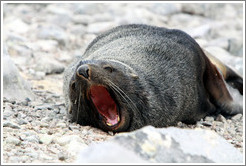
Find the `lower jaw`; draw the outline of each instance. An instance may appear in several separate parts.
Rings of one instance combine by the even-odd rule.
[[[112,126],[108,126],[105,122],[104,120],[102,123],[102,130],[106,131],[119,132],[123,132],[128,130],[130,122],[128,117],[126,118],[125,116],[121,116],[121,118],[119,122],[119,123],[116,124]]]

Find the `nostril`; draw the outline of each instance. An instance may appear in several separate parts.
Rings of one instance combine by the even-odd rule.
[[[89,69],[88,65],[84,64],[85,65],[81,65],[77,70],[77,74],[78,76],[82,76],[87,79],[89,78]]]

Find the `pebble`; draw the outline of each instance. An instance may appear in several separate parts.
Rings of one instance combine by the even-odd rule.
[[[20,126],[17,124],[13,122],[9,121],[5,121],[4,123],[3,121],[3,127],[9,127],[15,129],[20,129]]]
[[[227,122],[225,117],[223,115],[219,114],[216,118],[216,121],[219,121],[225,123]]]
[[[56,126],[62,128],[66,128],[67,126],[65,123],[61,122],[59,124],[58,122]]]
[[[63,136],[61,137],[55,138],[54,141],[60,145],[63,146],[67,144],[72,141],[71,137],[73,136]]]
[[[7,110],[5,109],[3,113],[3,118],[6,119],[12,116],[13,116],[14,112],[11,110]]]
[[[42,144],[46,144],[46,145],[50,144],[53,140],[54,136],[53,135],[43,134],[41,135],[39,135],[39,142]]]
[[[59,160],[63,161],[67,159],[69,157],[63,153],[59,153],[58,156]]]
[[[19,125],[24,125],[29,123],[27,120],[23,119],[18,119],[17,122]]]
[[[231,118],[232,120],[237,121],[241,119],[242,118],[242,114],[238,114],[236,115]]]
[[[212,126],[212,123],[210,122],[201,122],[202,125],[207,126]]]
[[[53,24],[49,25],[43,25],[38,28],[38,33],[37,35],[38,39],[54,40],[58,41],[59,45],[60,45],[64,46],[66,42],[68,37],[67,36],[67,35],[63,29],[56,25],[52,25]]]
[[[209,122],[213,122],[214,121],[214,117],[208,116],[206,118],[205,116],[205,121]]]
[[[8,23],[5,22],[7,26],[6,29],[8,29],[9,32],[13,32],[19,34],[27,33],[29,29],[29,25],[22,21],[22,20],[17,18],[8,20],[10,22]],[[17,27],[19,28],[16,28]]]
[[[102,33],[102,32],[110,29],[118,25],[113,22],[100,22],[98,23],[93,23],[88,25],[87,30],[88,33],[97,34]]]
[[[7,137],[6,139],[2,139],[7,143],[14,144],[14,145],[18,145],[22,142],[17,138],[12,136]]]
[[[29,143],[31,142],[32,143],[39,143],[39,137],[36,135],[30,135],[32,136],[28,136],[24,138],[24,142],[25,141]]]
[[[49,124],[44,122],[41,122],[40,125],[40,127],[49,127]]]

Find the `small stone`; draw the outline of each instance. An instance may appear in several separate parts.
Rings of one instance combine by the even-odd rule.
[[[35,106],[34,109],[35,111],[39,110],[43,110],[46,109],[50,110],[54,107],[53,106],[52,104],[43,104],[41,105]]]
[[[108,131],[108,134],[112,136],[115,134],[111,131]]]
[[[23,119],[27,117],[28,116],[20,111],[18,111],[18,113],[17,117]]]
[[[3,127],[9,127],[15,129],[20,129],[20,126],[17,124],[13,122],[9,121],[5,121],[4,123],[3,121]]]
[[[9,20],[9,23],[6,23],[6,28],[10,31],[15,32],[19,34],[21,34],[26,33],[29,29],[29,28],[28,24],[24,23],[21,19],[15,19],[13,20]],[[16,28],[17,27],[19,28]]]
[[[243,127],[238,127],[238,129],[237,127],[235,131],[238,132],[243,133]]]
[[[233,128],[229,128],[228,131],[231,135],[235,135],[236,133],[235,129]]]
[[[212,123],[208,122],[207,122],[202,122],[200,123],[204,126],[209,126],[207,127],[212,126]]]
[[[47,160],[52,160],[54,159],[50,156],[46,154],[42,153],[41,153],[39,157],[40,159]]]
[[[66,148],[68,151],[69,152],[74,155],[78,154],[79,151],[87,147],[88,146],[84,143],[83,143],[79,140],[72,140],[74,141],[70,141],[66,146]]]
[[[40,79],[44,79],[45,75],[45,72],[39,71],[38,71],[35,73],[37,78]]]
[[[64,161],[68,158],[64,153],[59,153],[58,158],[60,159],[58,160]]]
[[[37,135],[30,135],[32,136],[27,136],[24,140],[24,141],[29,142],[35,143],[39,143],[39,139]]]
[[[242,118],[242,114],[238,114],[236,115],[231,118],[232,120],[237,121],[241,119]]]
[[[30,157],[36,159],[39,157],[38,153],[28,152],[27,154],[25,151],[25,155],[29,157],[30,159]],[[33,150],[34,152],[34,149]]]
[[[30,123],[26,120],[24,119],[18,119],[17,122],[19,125],[22,125]]]
[[[15,145],[19,145],[21,143],[20,139],[17,138],[12,136],[10,136],[5,139],[6,143],[14,144]]]
[[[218,121],[214,124],[216,124],[216,126],[223,128],[224,127],[224,123],[223,123],[219,121]]]
[[[225,117],[223,115],[219,114],[216,118],[216,121],[220,121],[221,122],[226,123],[227,121]]]
[[[233,121],[230,119],[228,119],[225,121],[229,124]]]
[[[88,25],[87,30],[88,33],[98,34],[103,32],[104,31],[108,30],[116,26],[118,26],[113,22],[101,22],[97,23],[93,23]]]
[[[39,143],[48,145],[49,144],[53,141],[54,136],[46,134],[41,134],[43,135],[39,135],[39,141],[40,139]]]
[[[44,122],[41,122],[40,125],[40,127],[49,127],[49,124]]]
[[[169,15],[180,12],[181,10],[181,6],[179,4],[163,3],[155,3],[153,4],[148,6],[148,9],[152,12],[159,15],[166,16],[164,15]]]
[[[47,25],[39,27],[38,32],[37,30],[38,34],[37,35],[39,39],[43,39],[54,40],[58,41],[59,45],[63,45],[64,46],[68,38],[68,37],[64,30],[60,27],[53,24],[49,24],[51,25]]]
[[[7,119],[7,118],[12,116],[14,113],[12,110],[7,110],[5,109],[3,113],[3,119]]]
[[[208,116],[206,118],[205,116],[205,121],[209,122],[213,122],[214,121],[214,117]]]
[[[67,126],[65,123],[61,122],[59,124],[58,122],[56,126],[62,128],[68,127]]]
[[[55,142],[62,146],[66,145],[67,144],[71,141],[71,136],[61,136],[63,137],[59,137],[54,140]]]

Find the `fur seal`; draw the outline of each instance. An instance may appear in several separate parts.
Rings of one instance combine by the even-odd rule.
[[[232,70],[211,56],[208,58],[195,40],[183,31],[139,24],[132,24],[130,25],[125,25],[114,28],[100,35],[90,43],[83,55],[75,60],[66,70],[64,74],[64,92],[69,118],[74,122],[84,125],[88,125],[99,128],[105,131],[121,132],[122,131],[131,131],[142,127],[146,125],[151,125],[157,127],[163,127],[174,125],[179,121],[186,123],[194,123],[207,115],[219,113],[224,114],[231,115],[244,112],[242,106],[235,104],[225,85],[225,80],[227,80],[243,94],[243,79]]]

